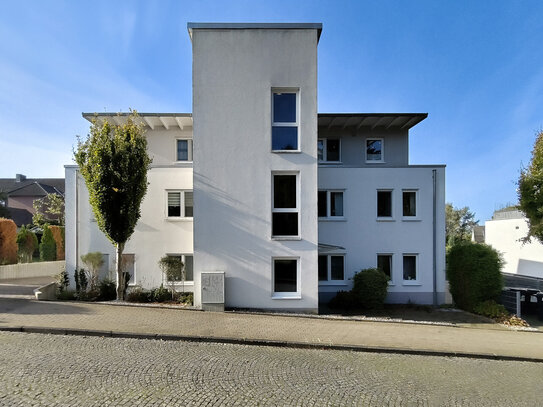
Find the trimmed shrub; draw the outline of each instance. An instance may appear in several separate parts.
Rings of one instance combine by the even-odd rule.
[[[350,291],[339,291],[334,298],[332,298],[328,304],[329,307],[333,309],[344,309],[346,310],[354,308],[357,306],[357,302],[352,292]]]
[[[473,312],[476,306],[481,303],[488,300],[498,301],[503,287],[503,279],[501,273],[503,262],[497,251],[491,247],[487,245],[469,242],[462,242],[451,247],[447,255],[447,278],[449,282],[451,294],[455,303],[458,307],[467,311]]]
[[[17,263],[17,244],[16,240],[17,236],[17,228],[13,220],[10,219],[0,218],[0,264],[13,264]]]
[[[103,301],[108,301],[115,300],[116,298],[116,283],[113,281],[109,279],[105,279],[100,281],[98,285],[99,295],[99,299]]]
[[[133,289],[126,295],[126,300],[129,302],[143,303],[147,303],[151,301],[151,297],[150,299],[151,293],[148,291],[144,290],[140,287],[137,287]]]
[[[386,298],[388,287],[388,278],[384,272],[376,268],[368,268],[356,273],[353,278],[353,286],[352,293],[357,303],[364,308],[373,309],[382,307]]]
[[[32,262],[32,257],[34,252],[38,247],[38,240],[35,234],[24,226],[23,225],[17,234],[16,240],[18,247],[18,251],[20,259],[24,262]]]
[[[152,290],[151,289],[151,293],[150,297],[152,302],[164,302],[172,300],[172,296],[168,289],[166,288],[161,284],[161,286]]]
[[[50,225],[50,229],[56,245],[56,259],[59,260],[63,260],[65,259],[64,236],[64,227],[55,225],[51,226]]]
[[[56,260],[56,244],[51,231],[50,227],[46,224],[43,229],[43,233],[40,245],[39,244],[40,254],[40,261],[52,261]]]

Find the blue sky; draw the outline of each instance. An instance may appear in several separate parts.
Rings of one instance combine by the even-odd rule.
[[[142,112],[191,112],[191,46],[186,27],[186,22],[323,22],[323,32],[319,46],[319,112],[429,112],[429,118],[411,130],[410,157],[412,164],[447,163],[447,200],[457,206],[469,206],[481,221],[488,219],[496,207],[516,201],[515,182],[522,164],[528,164],[535,133],[543,127],[543,2],[535,0],[518,1],[341,1],[273,1],[3,1],[0,17],[0,177],[12,177],[18,172],[33,177],[63,177],[63,164],[70,163],[76,135],[87,135],[88,124],[81,116],[81,112],[125,111],[132,108]]]

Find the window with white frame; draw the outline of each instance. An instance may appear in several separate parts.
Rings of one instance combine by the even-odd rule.
[[[167,191],[167,218],[193,218],[193,191]]]
[[[299,150],[299,118],[298,91],[290,90],[272,90],[272,151],[294,151]]]
[[[402,190],[402,205],[403,209],[402,211],[403,217],[417,217],[417,190]]]
[[[418,281],[417,268],[417,261],[418,257],[417,254],[403,254],[403,278],[404,282],[414,282]]]
[[[378,254],[377,257],[377,268],[384,272],[387,276],[390,282],[391,280],[392,282],[392,254]]]
[[[318,278],[320,282],[333,281],[345,281],[344,270],[344,255],[318,255]]]
[[[272,178],[272,237],[295,237],[299,236],[299,217],[298,174],[286,173],[273,173]]]
[[[377,190],[377,218],[392,218],[392,190]]]
[[[375,138],[373,139],[366,139],[366,162],[375,163],[384,162],[384,140],[381,138]]]
[[[344,215],[344,206],[343,191],[325,190],[319,190],[318,193],[318,217],[323,218],[342,218]]]
[[[128,283],[130,285],[134,285],[136,284],[135,263],[135,255],[133,254],[127,253],[123,253],[122,258],[122,271],[129,274],[129,278]]]
[[[193,160],[192,141],[191,139],[176,139],[176,161],[187,161],[189,162]]]
[[[193,255],[191,254],[169,254],[166,256],[179,259],[182,261],[184,268],[185,276],[185,280],[183,281],[189,282],[193,282]]]
[[[318,162],[341,162],[340,153],[340,139],[318,139]]]
[[[273,296],[282,296],[286,297],[290,296],[299,295],[299,258],[273,258]]]

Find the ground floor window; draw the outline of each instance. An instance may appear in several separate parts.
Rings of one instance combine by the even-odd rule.
[[[384,272],[387,276],[390,282],[391,280],[392,282],[392,255],[390,254],[378,254],[377,257],[377,268]]]
[[[344,281],[344,255],[318,255],[318,275],[319,281],[323,282],[328,281]]]
[[[184,266],[185,276],[185,281],[190,282],[194,281],[193,280],[193,255],[191,254],[169,254],[168,257],[171,257],[176,258],[181,260]]]
[[[132,285],[136,284],[135,263],[135,256],[134,254],[124,253],[122,256],[122,266],[123,272],[127,272],[130,276],[128,282],[129,285]]]
[[[273,258],[273,290],[274,294],[291,294],[299,292],[298,277],[299,260],[296,258]]]
[[[403,280],[413,282],[418,281],[417,268],[417,254],[403,254]]]

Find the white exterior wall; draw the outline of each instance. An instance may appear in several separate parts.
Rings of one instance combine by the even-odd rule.
[[[147,131],[149,155],[153,158],[153,164],[147,175],[149,186],[141,206],[141,215],[134,232],[125,247],[124,254],[135,254],[135,278],[130,281],[130,285],[136,284],[148,289],[156,287],[164,282],[162,273],[158,265],[159,259],[166,254],[193,254],[193,219],[167,219],[167,190],[192,190],[192,167],[190,163],[177,164],[173,162],[175,158],[175,140],[182,132],[173,130]],[[66,268],[72,280],[75,267],[84,267],[80,259],[81,255],[97,251],[109,255],[109,263],[106,267],[111,271],[110,277],[115,279],[115,248],[99,229],[95,220],[89,202],[89,196],[85,183],[76,166],[66,166]],[[186,291],[192,291],[192,283],[185,282]],[[184,131],[183,137],[191,136],[191,131]]]
[[[543,278],[543,245],[533,238],[530,243],[522,244],[521,239],[527,236],[528,230],[527,220],[523,218],[511,219],[489,220],[485,222],[485,243],[502,253],[505,264],[501,272]]]
[[[317,171],[316,158],[317,136],[317,31],[312,29],[302,30],[194,30],[193,35],[194,194],[195,208],[194,242],[195,246],[195,305],[200,305],[200,271],[225,271],[226,306],[274,309],[292,309],[316,312],[318,305],[317,258]],[[271,239],[272,171],[298,171],[301,185],[300,200],[300,240],[279,241]],[[299,128],[301,153],[271,153],[271,112],[272,88],[299,88],[300,124]],[[300,272],[301,299],[272,299],[272,258],[278,256],[299,257]]]
[[[336,291],[352,289],[351,279],[354,273],[362,269],[377,266],[377,254],[392,254],[392,281],[389,286],[387,302],[397,302],[432,303],[433,299],[433,177],[432,170],[436,168],[437,182],[436,206],[437,214],[436,230],[437,242],[437,281],[438,303],[444,302],[446,289],[445,276],[445,167],[417,167],[379,168],[376,164],[374,168],[319,168],[319,190],[335,189],[344,191],[344,220],[319,221],[319,243],[345,247],[345,284],[320,282],[320,289],[322,300],[330,299]],[[377,219],[377,192],[380,188],[392,190],[392,220],[382,221]],[[417,220],[402,220],[402,189],[417,190]],[[403,282],[403,254],[418,254],[417,268],[418,282]]]

